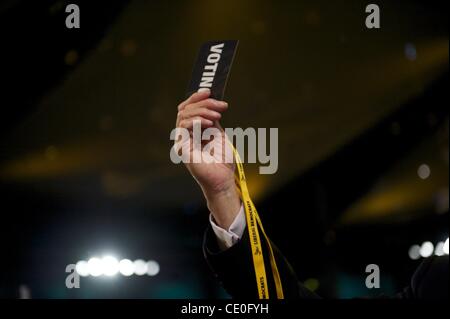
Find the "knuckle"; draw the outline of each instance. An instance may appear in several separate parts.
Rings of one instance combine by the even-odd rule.
[[[217,112],[211,110],[207,110],[206,109],[205,114],[210,117],[215,117],[217,113]]]
[[[211,98],[210,98],[206,100],[206,104],[209,106],[215,106],[216,104],[216,100],[215,100]]]
[[[185,106],[187,101],[184,101],[180,103],[177,108],[178,108],[178,111],[181,111]]]

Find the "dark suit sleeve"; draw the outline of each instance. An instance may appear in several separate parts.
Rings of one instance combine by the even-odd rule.
[[[415,272],[412,278],[409,286],[405,288],[402,292],[396,295],[397,298],[408,299],[448,299],[449,295],[449,280],[448,276],[449,262],[449,255],[444,256],[434,256],[424,259]]]
[[[222,252],[218,246],[217,239],[210,225],[205,233],[203,247],[203,251],[206,259],[210,267],[219,281],[230,295],[235,298],[257,298],[258,296],[250,243],[248,239],[248,232],[245,231],[241,240],[230,248]],[[305,299],[319,298],[318,296],[299,283],[296,275],[292,268],[276,246],[272,242],[272,246],[283,286],[284,295],[286,299],[302,298]],[[269,296],[272,300],[276,298],[276,292],[271,270],[266,243],[262,243],[269,290]],[[266,240],[261,236],[261,241]]]

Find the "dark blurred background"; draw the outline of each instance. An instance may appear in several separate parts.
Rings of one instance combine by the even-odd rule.
[[[372,2],[356,0],[324,1],[236,1],[74,1],[81,9],[81,29],[65,28],[67,1],[31,1],[5,0],[0,3],[1,69],[0,162],[0,298],[180,298],[227,297],[208,270],[201,251],[202,236],[209,220],[201,192],[183,166],[171,164],[169,134],[175,123],[176,107],[184,95],[198,48],[204,41],[216,39],[240,39],[240,44],[226,92],[230,108],[223,120],[223,127],[279,127],[279,169],[275,175],[258,175],[257,165],[246,165],[250,191],[270,236],[292,263],[301,281],[324,297],[341,298],[396,293],[409,283],[410,275],[425,256],[448,253],[448,1],[375,1],[381,7],[381,29],[365,28],[365,6]],[[65,265],[107,254],[119,259],[152,261],[145,276],[81,277],[81,289],[66,289]],[[365,287],[365,266],[374,263],[381,269],[381,288],[370,290]]]

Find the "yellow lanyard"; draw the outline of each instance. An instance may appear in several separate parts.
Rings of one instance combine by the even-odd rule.
[[[258,227],[259,226],[265,238],[268,248],[271,267],[276,289],[277,299],[284,299],[282,284],[272,247],[269,239],[264,230],[261,220],[253,203],[250,197],[242,162],[240,157],[237,151],[231,143],[229,142],[233,150],[237,168],[238,174],[236,181],[239,187],[240,193],[244,206],[252,253],[258,291],[259,299],[269,299],[269,292],[264,262],[263,252],[260,239]]]

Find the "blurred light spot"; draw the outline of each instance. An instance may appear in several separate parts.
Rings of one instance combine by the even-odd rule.
[[[405,46],[404,52],[407,59],[411,61],[415,61],[417,57],[416,47],[411,43],[407,43]]]
[[[143,260],[139,259],[134,261],[134,273],[139,276],[141,276],[147,273],[148,268],[147,263]]]
[[[309,278],[304,282],[304,286],[310,290],[314,292],[315,291],[319,288],[320,284],[318,280],[314,278]]]
[[[64,60],[65,64],[69,66],[72,66],[78,61],[79,57],[78,52],[74,50],[69,50],[65,55]]]
[[[46,148],[45,152],[45,156],[48,160],[52,161],[56,160],[59,154],[59,153],[58,149],[54,146],[50,146]]]
[[[145,181],[143,176],[137,176],[116,172],[106,172],[101,176],[101,180],[103,188],[106,194],[113,197],[126,198],[138,193],[142,191]]]
[[[248,179],[247,179],[249,187],[252,191],[252,198],[256,198],[254,199],[257,200],[262,197],[267,189],[269,182],[267,175],[259,174],[260,173],[256,170],[252,170],[255,168],[250,168],[248,174],[247,172]]]
[[[104,116],[100,118],[99,126],[101,131],[108,131],[112,129],[113,125],[113,120],[112,116]]]
[[[147,262],[147,275],[152,276],[154,276],[158,274],[160,270],[160,268],[159,264],[155,261],[152,260]]]
[[[119,271],[119,263],[117,259],[111,256],[106,256],[102,258],[102,273],[107,276],[112,276],[116,275]]]
[[[314,10],[310,10],[305,14],[304,19],[305,23],[310,26],[318,26],[320,23],[320,16],[318,12]]]
[[[23,284],[19,286],[19,299],[31,299],[31,293],[30,288],[26,285]]]
[[[82,260],[82,261],[77,262],[76,267],[76,271],[80,276],[85,277],[89,276],[89,269],[88,264],[87,262]]]
[[[251,31],[255,34],[259,35],[263,34],[266,30],[266,27],[264,22],[262,21],[254,21],[251,25]]]
[[[430,257],[433,253],[434,249],[434,247],[432,243],[428,241],[425,241],[420,248],[420,255],[424,258]]]
[[[444,254],[444,249],[443,251],[444,246],[444,242],[438,242],[436,245],[435,250],[434,252],[436,256],[443,256]]]
[[[90,275],[96,277],[97,277],[103,274],[103,270],[102,263],[101,259],[95,257],[88,260],[88,270]]]
[[[447,238],[444,244],[443,250],[444,254],[448,255],[449,253],[449,238]]]
[[[119,273],[124,276],[128,277],[134,274],[140,276],[146,275],[151,276],[156,276],[160,271],[160,266],[158,262],[151,260],[147,262],[141,259],[134,260],[134,262],[128,259],[123,259],[119,261],[114,256],[106,256],[102,258],[92,257],[87,261],[81,260],[76,263],[75,269],[78,274],[83,277],[91,276],[95,277],[104,276],[112,277]]]
[[[120,47],[120,51],[123,56],[128,57],[132,56],[136,53],[137,49],[137,45],[135,41],[133,40],[128,40],[130,39],[123,41]]]
[[[105,38],[100,44],[98,48],[100,52],[105,52],[110,51],[113,47],[113,42],[111,38]]]
[[[430,178],[429,177],[431,173],[430,167],[426,164],[421,164],[423,165],[420,165],[417,171],[418,176],[422,179],[424,180],[428,178]]]
[[[408,253],[410,258],[413,260],[416,260],[420,258],[420,246],[418,245],[414,245],[412,246],[411,246]]]
[[[135,269],[134,264],[131,260],[127,259],[124,259],[119,262],[119,269],[120,273],[124,276],[131,276],[134,272]]]

